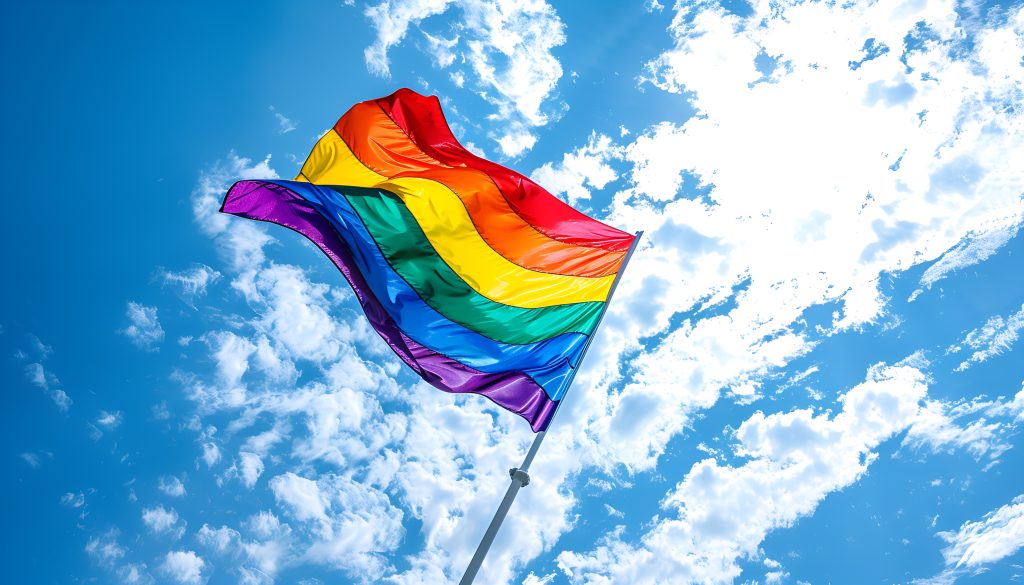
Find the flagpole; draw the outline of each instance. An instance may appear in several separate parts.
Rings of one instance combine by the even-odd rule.
[[[537,433],[520,467],[509,469],[511,482],[507,491],[499,506],[461,580],[459,585],[471,585],[475,578],[508,512],[520,489],[527,486],[530,482],[529,469],[546,435],[546,429]],[[609,307],[617,286],[644,231],[635,232],[635,238],[627,252],[609,290],[609,294],[596,323],[594,330],[585,343],[576,367],[571,370],[566,387],[566,392],[556,406],[548,423],[549,427],[574,380]]]

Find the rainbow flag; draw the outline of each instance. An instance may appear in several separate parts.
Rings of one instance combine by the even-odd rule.
[[[575,211],[523,175],[469,153],[452,135],[437,99],[402,88],[391,96],[356,104],[317,143],[294,181],[238,181],[227,193],[221,211],[290,228],[311,240],[331,259],[351,285],[371,325],[402,360],[428,382],[447,392],[480,394],[525,418],[536,432],[545,429],[597,324],[615,277],[635,237]]]

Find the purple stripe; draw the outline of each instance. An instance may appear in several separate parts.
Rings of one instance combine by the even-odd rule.
[[[474,393],[484,395],[499,406],[517,413],[528,421],[535,432],[545,429],[557,405],[532,378],[521,372],[484,373],[425,347],[404,335],[374,296],[352,258],[348,249],[331,224],[303,199],[283,186],[260,181],[239,181],[229,190],[220,211],[246,218],[278,224],[300,233],[319,247],[335,264],[352,287],[371,325],[399,357],[426,381],[441,390],[454,393]]]

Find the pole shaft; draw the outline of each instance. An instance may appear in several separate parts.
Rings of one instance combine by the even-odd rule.
[[[497,510],[460,582],[460,585],[471,585],[511,506],[519,491],[529,480],[527,470],[545,435],[546,431],[541,431],[535,438],[527,455],[522,468],[510,470],[511,482],[505,495]]]
[[[508,512],[520,489],[529,483],[528,471],[546,435],[546,430],[538,432],[525,457],[521,467],[510,469],[511,483],[461,580],[459,585],[472,585],[475,578]],[[594,329],[586,341],[577,364],[572,370],[566,383],[566,394],[571,385],[603,320],[620,279],[643,233],[642,231],[635,233],[635,238],[626,254],[609,290],[609,294],[599,316]],[[548,425],[552,422],[565,395],[561,398],[556,406]]]

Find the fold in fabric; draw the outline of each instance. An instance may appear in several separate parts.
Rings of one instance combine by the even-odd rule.
[[[345,244],[372,293],[379,299],[389,316],[406,335],[425,347],[479,370],[492,373],[508,370],[522,371],[530,376],[554,399],[558,399],[567,375],[580,356],[588,336],[576,333],[565,333],[536,343],[519,345],[500,343],[468,329],[448,319],[428,305],[390,265],[342,191],[363,191],[365,196],[373,196],[377,191],[352,187],[328,187],[301,182],[265,181],[280,187],[301,198],[328,221]]]
[[[414,177],[434,180],[452,190],[461,199],[481,236],[497,252],[509,260],[526,268],[543,272],[590,277],[607,276],[616,272],[625,252],[562,242],[548,237],[528,223],[513,210],[490,176],[479,170],[463,166],[452,167],[428,155],[374,101],[354,105],[335,125],[334,132],[325,134],[316,148],[329,148],[329,142],[340,137],[363,164],[384,177]],[[323,168],[302,170],[308,176]]]
[[[461,363],[426,347],[407,336],[389,315],[362,275],[347,245],[329,221],[306,200],[293,191],[275,183],[259,181],[239,181],[228,193],[220,211],[246,218],[278,224],[302,234],[326,254],[343,274],[355,293],[371,325],[399,357],[427,382],[444,391],[454,393],[473,393],[485,396],[501,407],[519,414],[538,432],[546,428],[558,404],[528,375],[519,371],[484,372]]]
[[[580,302],[601,302],[607,297],[614,275],[592,278],[529,270],[509,260],[495,251],[481,236],[460,199],[451,189],[433,180],[399,175],[391,179],[380,180],[381,175],[363,165],[343,140],[330,138],[328,133],[319,143],[332,142],[326,152],[318,145],[308,159],[300,176],[313,184],[342,185],[383,189],[399,195],[437,252],[462,279],[481,295],[500,303],[527,308],[533,308]]]
[[[496,303],[474,291],[437,254],[402,201],[384,190],[361,190],[333,187],[347,199],[391,266],[427,304],[449,319],[496,341],[513,344],[535,343],[568,332],[588,334],[593,331],[603,306],[600,302],[578,303],[530,309]]]
[[[586,216],[556,198],[531,180],[509,169],[470,153],[453,136],[446,122],[438,99],[434,96],[424,96],[403,87],[390,96],[374,100],[410,137],[426,154],[451,167],[465,167],[482,171],[492,178],[514,211],[527,222],[549,237],[563,242],[623,252],[627,251],[634,240],[634,236]]]

